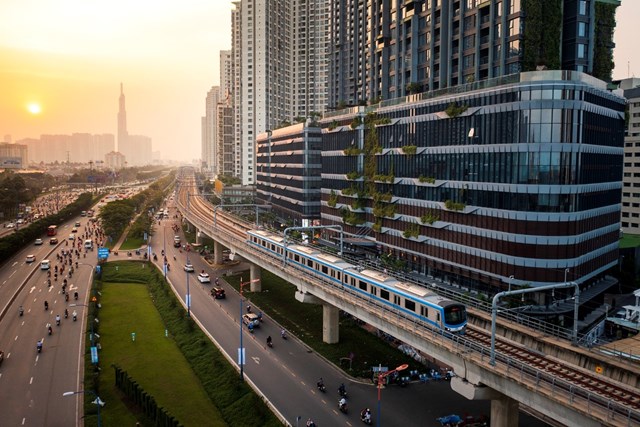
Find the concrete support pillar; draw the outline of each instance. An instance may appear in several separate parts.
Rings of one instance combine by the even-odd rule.
[[[261,267],[254,264],[250,264],[250,281],[251,279],[250,288],[251,292],[261,292]]]
[[[224,246],[219,243],[220,242],[214,241],[214,263],[217,265],[223,264],[223,254]]]
[[[339,310],[337,307],[324,303],[323,306],[323,342],[330,344],[333,344],[339,342]]]
[[[506,427],[517,426],[519,421],[519,402],[507,396],[503,395],[490,401],[491,402],[491,414],[490,418],[492,427]]]
[[[198,228],[196,226],[195,235],[195,243],[199,245],[202,243],[202,234]]]

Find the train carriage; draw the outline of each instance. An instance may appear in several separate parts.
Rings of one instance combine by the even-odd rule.
[[[418,285],[399,281],[392,276],[372,269],[362,269],[334,255],[322,252],[317,248],[293,243],[284,247],[284,237],[264,230],[248,230],[250,244],[279,258],[286,258],[287,262],[320,275],[326,280],[349,289],[373,299],[378,303],[449,332],[464,333],[467,321],[465,305],[445,298],[426,288]]]

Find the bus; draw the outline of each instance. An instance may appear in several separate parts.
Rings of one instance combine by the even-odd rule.
[[[55,225],[50,225],[47,229],[47,235],[50,236],[55,236],[57,232],[57,226]]]

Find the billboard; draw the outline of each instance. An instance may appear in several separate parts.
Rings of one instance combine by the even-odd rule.
[[[7,156],[3,157],[0,157],[0,168],[11,169],[22,169],[24,168],[21,157],[12,157]]]

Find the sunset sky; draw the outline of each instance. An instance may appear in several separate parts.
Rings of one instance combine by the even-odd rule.
[[[111,0],[105,3],[94,0],[0,0],[0,137],[11,135],[13,141],[27,137],[38,138],[42,134],[70,134],[76,132],[117,134],[117,113],[120,81],[124,84],[129,133],[150,136],[153,141],[153,150],[160,150],[163,158],[186,161],[198,158],[200,153],[200,118],[204,114],[205,96],[210,87],[219,83],[219,51],[231,47],[230,16],[232,8],[231,0],[185,0],[180,2],[165,0]],[[617,12],[617,21],[614,78],[640,77],[640,50],[635,46],[634,27],[640,20],[640,0],[624,0]]]

